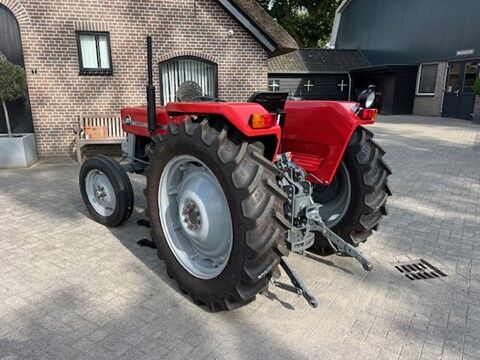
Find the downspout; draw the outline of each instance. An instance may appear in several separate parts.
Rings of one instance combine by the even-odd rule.
[[[349,84],[349,88],[348,101],[351,101],[352,87],[352,79],[350,71],[348,73]]]

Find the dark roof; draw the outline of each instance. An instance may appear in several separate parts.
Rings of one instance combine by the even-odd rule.
[[[417,70],[419,65],[411,64],[386,64],[382,65],[379,65],[359,67],[360,68],[351,69],[350,73],[358,73],[385,72],[392,72]]]
[[[288,53],[298,49],[298,44],[288,33],[285,29],[281,26],[254,0],[217,0],[220,5],[246,29],[268,52],[270,56],[275,56]]]
[[[269,73],[347,73],[352,69],[368,66],[368,63],[358,50],[330,49],[307,48],[305,49],[300,49],[291,53],[269,59]]]

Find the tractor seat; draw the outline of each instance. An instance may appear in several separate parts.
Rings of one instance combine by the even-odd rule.
[[[249,97],[248,102],[260,104],[263,107],[270,113],[275,113],[282,112],[285,107],[286,102],[288,98],[288,93],[278,92],[255,92]]]

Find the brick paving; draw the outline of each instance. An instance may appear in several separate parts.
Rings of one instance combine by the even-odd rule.
[[[135,214],[124,228],[108,229],[90,220],[80,198],[77,182],[78,166],[72,163],[40,164],[28,170],[0,170],[0,359],[271,359],[480,359],[480,126],[464,121],[450,119],[394,116],[380,118],[374,129],[377,138],[387,151],[386,158],[395,173],[390,181],[395,194],[390,203],[390,215],[383,221],[380,231],[361,249],[374,260],[375,270],[366,274],[355,261],[337,256],[324,258],[291,256],[292,262],[319,298],[319,308],[312,310],[301,297],[275,286],[248,306],[232,312],[210,313],[181,294],[166,274],[165,268],[151,249],[138,247],[136,240],[147,236],[147,230],[134,225],[146,206],[141,191],[144,181],[141,177],[132,177],[136,194]],[[393,268],[397,261],[424,258],[448,274],[445,278],[423,281],[409,281]]]

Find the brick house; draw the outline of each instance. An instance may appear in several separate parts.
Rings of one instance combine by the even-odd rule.
[[[14,132],[35,132],[39,157],[71,156],[73,149],[73,128],[77,127],[79,114],[116,115],[123,106],[145,104],[146,64],[145,39],[148,33],[153,36],[154,43],[155,79],[159,101],[164,103],[172,100],[180,78],[198,78],[205,93],[231,101],[245,101],[253,91],[267,89],[268,57],[285,53],[297,48],[295,41],[252,0],[142,0],[138,1],[112,0],[107,2],[92,0],[41,1],[37,0],[0,0],[0,51],[11,61],[26,68],[29,97],[8,105],[16,120],[13,125]],[[0,116],[0,132],[4,132],[4,119]]]

